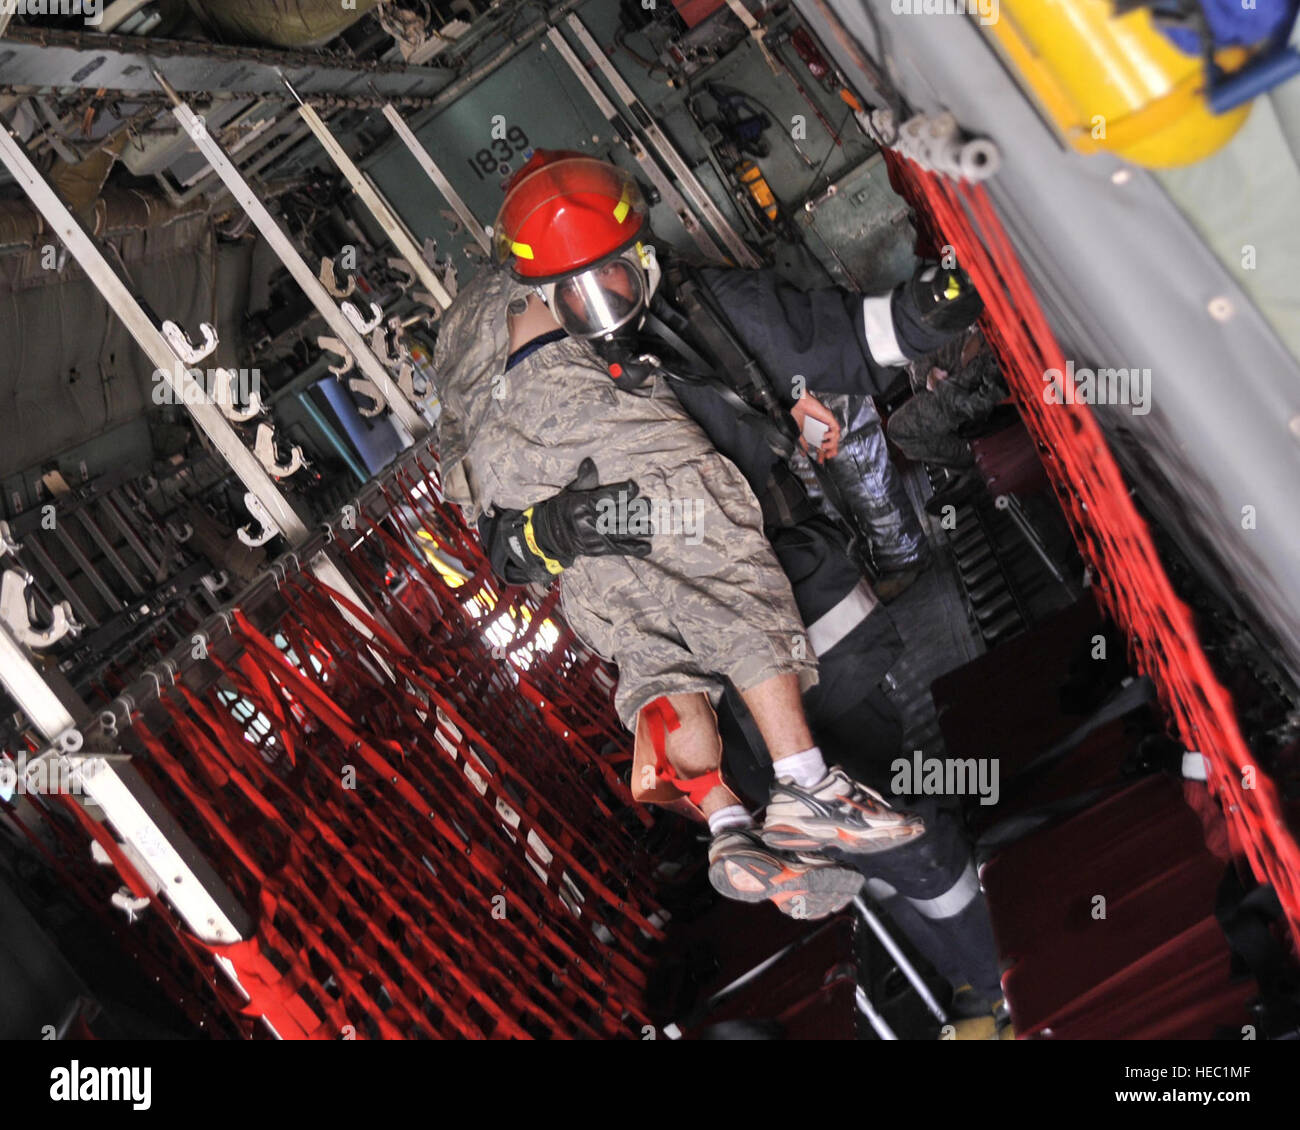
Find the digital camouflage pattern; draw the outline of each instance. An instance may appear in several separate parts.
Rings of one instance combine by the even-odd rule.
[[[974,466],[974,456],[968,441],[961,431],[985,421],[1010,393],[988,348],[982,348],[972,360],[964,365],[957,359],[947,377],[937,382],[933,390],[922,389],[893,413],[888,424],[888,436],[911,460],[962,469]]]
[[[570,624],[594,650],[618,663],[620,675],[615,707],[630,729],[641,706],[662,695],[704,690],[717,702],[725,676],[743,690],[780,673],[797,673],[805,689],[816,683],[816,662],[807,646],[790,586],[764,534],[759,504],[739,471],[718,453],[661,378],[637,394],[618,390],[590,346],[571,337],[543,347],[505,373],[508,347],[507,303],[529,290],[502,273],[486,272],[464,289],[444,316],[434,359],[443,409],[438,428],[446,496],[463,507],[471,521],[494,508],[524,509],[555,494],[571,481],[585,456],[595,460],[602,483],[634,478],[659,517],[649,558],[583,557],[562,574],[563,608]]]

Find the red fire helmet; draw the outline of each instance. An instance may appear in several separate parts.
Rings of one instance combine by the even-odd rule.
[[[509,264],[517,278],[541,284],[568,276],[632,247],[646,228],[648,209],[634,179],[619,167],[575,151],[538,149],[508,184],[504,201],[494,225],[494,253],[498,264]]]

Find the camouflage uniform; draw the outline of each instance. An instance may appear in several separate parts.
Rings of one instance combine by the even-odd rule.
[[[474,521],[481,512],[498,508],[523,509],[564,489],[585,456],[595,460],[603,483],[633,478],[657,507],[692,519],[683,529],[658,530],[650,557],[580,557],[562,575],[563,608],[568,622],[592,648],[619,664],[620,678],[615,704],[624,723],[633,729],[639,708],[660,695],[704,691],[717,703],[725,677],[743,691],[778,674],[795,673],[805,690],[816,683],[816,669],[788,581],[765,536],[759,504],[739,471],[721,455],[660,378],[643,396],[618,390],[588,344],[569,338],[545,346],[505,372],[508,350],[507,303],[530,292],[503,272],[485,271],[463,290],[444,318],[435,353],[442,413],[438,425],[444,491]]]
[[[983,422],[1009,394],[992,354],[985,347],[964,367],[959,361],[946,378],[938,382],[933,391],[923,389],[893,413],[888,423],[888,436],[906,456],[916,461],[964,469],[974,466],[974,456],[969,443],[960,433],[960,429]]]

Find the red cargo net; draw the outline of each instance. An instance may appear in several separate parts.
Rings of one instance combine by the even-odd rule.
[[[256,923],[250,937],[234,946],[207,946],[191,936],[171,909],[157,898],[131,926],[107,905],[119,882],[144,897],[150,889],[109,831],[68,797],[38,798],[64,851],[51,854],[29,828],[22,829],[120,935],[129,952],[206,1029],[229,1035],[265,1035],[265,1023],[283,1038],[641,1037],[648,951],[662,934],[652,872],[658,861],[638,848],[647,816],[633,804],[614,766],[628,759],[629,738],[612,712],[610,671],[576,641],[545,598],[495,585],[476,540],[438,495],[434,474],[419,464],[390,491],[391,513],[359,531],[346,561],[385,623],[303,574],[280,582],[287,609],[271,628],[259,629],[240,611],[232,615],[232,636],[242,645],[227,661],[211,656],[213,680],[204,692],[162,682],[164,718],[137,719],[131,733],[145,751],[134,763]],[[90,867],[89,837],[101,843],[114,867]],[[218,972],[218,958],[239,984]]]
[[[949,245],[974,280],[987,306],[983,327],[996,352],[1084,558],[1090,565],[1100,603],[1127,634],[1137,669],[1152,678],[1185,748],[1203,753],[1209,764],[1209,786],[1217,797],[1238,851],[1245,856],[1257,878],[1274,885],[1298,943],[1300,939],[1300,851],[1286,823],[1276,784],[1260,771],[1239,729],[1231,697],[1215,675],[1200,644],[1191,612],[1175,593],[1154,546],[1150,531],[1133,504],[1119,467],[1089,406],[1045,403],[1042,374],[1049,369],[1066,370],[1066,359],[1037,301],[1011,243],[983,186],[958,185],[926,171],[897,153],[885,151],[893,185],[916,208],[935,246]],[[1256,787],[1243,787],[1245,769],[1252,768]]]

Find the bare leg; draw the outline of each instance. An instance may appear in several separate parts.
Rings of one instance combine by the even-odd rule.
[[[741,693],[774,762],[812,748],[815,744],[804,713],[798,678],[794,673],[772,677]]]
[[[815,744],[804,713],[798,677],[795,673],[772,677],[741,693],[774,762],[812,748]],[[680,727],[666,736],[665,751],[670,764],[684,778],[700,776],[720,766],[722,749],[715,716],[706,696],[701,693],[667,696],[680,722]],[[700,808],[706,817],[721,808],[742,802],[726,787],[718,787],[708,792]]]
[[[721,740],[715,717],[706,695],[701,692],[666,696],[680,721],[680,727],[666,735],[665,750],[668,761],[682,778],[691,778],[701,776],[720,767],[722,751]],[[700,807],[705,817],[722,808],[741,803],[734,793],[724,787],[716,787],[706,795]]]

